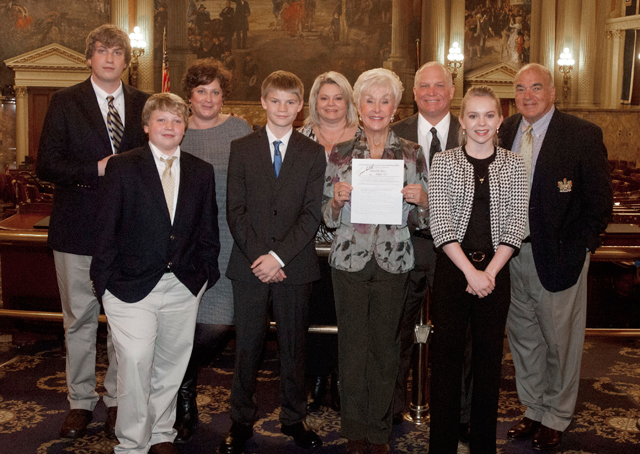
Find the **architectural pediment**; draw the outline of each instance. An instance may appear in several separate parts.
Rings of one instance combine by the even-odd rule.
[[[465,85],[471,86],[482,85],[487,85],[493,88],[497,95],[502,98],[514,98],[513,84],[518,68],[507,63],[499,63],[485,66],[471,71],[465,74]]]
[[[14,69],[14,71],[23,70],[66,71],[72,71],[77,70],[88,74],[89,71],[86,65],[86,59],[84,55],[60,45],[56,43],[54,43],[9,59],[4,61],[7,67]]]

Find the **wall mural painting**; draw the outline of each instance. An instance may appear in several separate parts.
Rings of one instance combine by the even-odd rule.
[[[495,65],[499,63],[507,63],[517,68],[529,62],[531,11],[531,0],[465,0],[465,47],[464,52],[465,71]]]
[[[260,97],[260,87],[263,79],[274,70],[288,70],[299,76],[305,85],[306,97],[314,80],[320,73],[332,70],[341,72],[353,83],[364,70],[380,66],[388,58],[391,47],[391,0],[218,0],[202,1],[188,0],[187,23],[189,50],[200,58],[214,57],[221,60],[227,68],[233,71],[233,89],[230,99],[240,101],[258,101]]]
[[[108,22],[110,17],[110,0],[32,0],[4,1],[0,0],[0,87],[14,84],[14,72],[4,65],[4,60],[39,48],[52,43],[57,43],[84,54],[86,37],[90,31],[102,24]]]

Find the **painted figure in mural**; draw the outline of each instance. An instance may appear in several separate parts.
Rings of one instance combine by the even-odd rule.
[[[515,17],[515,21],[510,23],[511,32],[508,43],[509,53],[509,60],[513,63],[520,63],[520,57],[518,52],[517,43],[518,34],[522,29],[522,23],[523,19],[522,16]]]
[[[220,12],[219,16],[222,21],[222,32],[224,39],[224,50],[229,52],[232,48],[232,44],[233,36],[235,32],[235,11],[231,5],[230,0],[227,0],[225,8]]]
[[[284,7],[282,11],[283,29],[292,37],[300,36],[302,33],[302,29],[305,17],[305,4],[303,0],[293,0]]]
[[[235,19],[236,41],[236,45],[238,49],[247,49],[247,34],[249,27],[248,17],[250,16],[251,12],[248,2],[244,0],[233,0],[236,2]]]

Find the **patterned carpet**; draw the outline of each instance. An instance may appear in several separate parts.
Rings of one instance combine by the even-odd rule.
[[[108,454],[117,441],[104,437],[105,407],[99,402],[87,436],[76,441],[59,439],[57,434],[67,410],[64,361],[59,341],[39,340],[18,348],[6,342],[0,344],[0,454],[46,454],[55,453]],[[564,436],[562,445],[554,453],[565,454],[636,454],[640,452],[640,433],[635,423],[640,416],[640,340],[588,338],[585,344],[580,392],[574,420]],[[228,414],[229,391],[233,370],[232,342],[223,355],[201,374],[198,403],[200,414],[200,424],[192,441],[178,447],[181,453],[188,454],[217,452],[217,447],[230,425]],[[258,398],[261,418],[255,427],[255,436],[247,445],[247,453],[302,453],[307,451],[297,448],[291,439],[279,433],[277,403],[279,381],[276,343],[269,342],[264,363],[259,376]],[[503,366],[503,379],[498,428],[498,452],[502,454],[534,453],[529,442],[506,441],[505,433],[522,415],[513,380],[514,370],[510,354],[506,347]],[[313,453],[345,453],[346,441],[339,437],[340,422],[338,413],[325,408],[308,416],[308,420],[324,440],[324,446]],[[426,453],[428,449],[429,426],[418,427],[406,422],[394,428],[392,447],[395,453]],[[105,346],[101,343],[99,354],[98,381],[102,381],[106,368]],[[468,448],[461,444],[458,453],[469,453]]]

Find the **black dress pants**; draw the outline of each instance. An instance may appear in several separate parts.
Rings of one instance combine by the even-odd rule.
[[[281,407],[280,422],[290,425],[302,421],[306,416],[306,397],[304,387],[304,371],[306,334],[308,327],[308,303],[312,285],[308,284],[293,285],[253,283],[232,280],[236,329],[236,358],[230,403],[231,407],[231,418],[235,423],[252,424],[257,420],[257,404],[254,398],[257,381],[257,376],[264,340],[269,324],[269,307],[272,301],[274,318],[276,323],[281,365],[280,374],[280,395]]]
[[[473,454],[496,453],[496,431],[505,325],[510,302],[510,277],[508,264],[497,274],[495,288],[491,294],[484,298],[479,298],[466,292],[467,282],[463,274],[444,252],[439,252],[437,258],[432,309],[434,332],[431,348],[431,390],[430,409],[431,413],[430,454],[455,454],[457,450],[460,415],[462,370],[467,331],[470,323],[473,348],[472,353],[473,387],[470,427],[470,449]],[[482,263],[473,263],[479,269],[487,268],[489,257]]]

